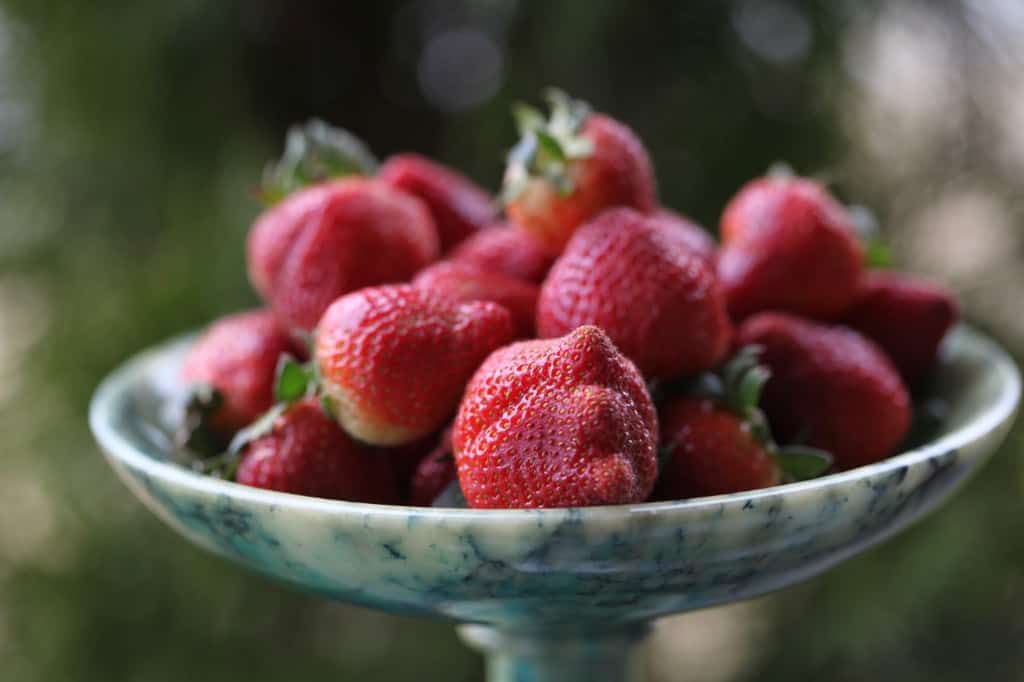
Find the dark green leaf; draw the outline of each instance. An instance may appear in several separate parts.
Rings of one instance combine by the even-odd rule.
[[[304,397],[315,384],[314,371],[312,365],[301,364],[293,357],[289,355],[282,355],[278,363],[274,388],[276,401],[288,403]]]
[[[283,156],[265,170],[261,190],[261,197],[266,204],[273,204],[301,187],[328,179],[350,175],[371,175],[376,172],[378,162],[367,146],[355,136],[344,129],[334,127],[314,118],[305,124],[294,126],[288,130]]]
[[[178,447],[185,450],[188,457],[209,457],[223,450],[224,440],[211,428],[210,421],[211,417],[223,403],[223,395],[213,387],[204,383],[197,383],[190,386],[185,401],[182,420],[174,439]]]
[[[801,445],[788,445],[778,450],[776,456],[780,466],[786,474],[797,480],[804,480],[818,477],[826,472],[831,468],[833,461],[831,454],[823,450]]]
[[[563,164],[567,161],[567,157],[559,140],[550,133],[543,129],[539,129],[533,132],[537,139],[540,150],[552,160],[559,162]]]
[[[865,243],[865,263],[868,268],[875,269],[885,269],[893,266],[893,260],[891,250],[888,245],[877,239]]]
[[[751,368],[741,377],[736,394],[736,400],[741,409],[745,411],[754,408],[759,405],[762,392],[764,387],[771,375],[768,369],[759,365]]]

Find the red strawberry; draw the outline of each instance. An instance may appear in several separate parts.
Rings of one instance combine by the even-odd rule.
[[[816,182],[801,178],[770,176],[749,182],[727,205],[721,221],[721,247],[718,260],[718,275],[729,302],[730,313],[737,318],[743,318],[763,310],[783,310],[814,318],[831,319],[839,315],[853,302],[863,267],[864,254],[847,211]]]
[[[517,337],[526,338],[534,336],[534,322],[539,291],[538,287],[531,283],[496,272],[483,270],[475,266],[454,262],[439,262],[421,271],[412,282],[415,286],[433,291],[455,302],[490,301],[503,305],[511,314],[517,331]]]
[[[770,452],[741,417],[711,399],[685,397],[672,400],[660,413],[662,441],[670,450],[670,456],[661,470],[655,496],[660,499],[680,499],[745,491],[774,486],[781,482],[781,469]]]
[[[732,330],[713,269],[687,246],[687,239],[677,231],[660,228],[656,220],[625,207],[607,211],[578,231],[543,283],[538,304],[537,326],[540,337],[560,336],[585,323],[602,327],[623,353],[636,363],[645,376],[665,378],[697,373],[715,366],[727,354]]]
[[[455,411],[467,380],[490,352],[512,340],[514,332],[511,316],[502,306],[488,302],[457,303],[430,291],[409,285],[393,285],[363,289],[343,297],[330,306],[319,324],[316,351],[323,387],[342,426],[357,439],[376,445],[397,445],[412,442],[442,427]]]
[[[380,169],[377,177],[387,184],[416,196],[426,205],[432,216],[438,232],[442,251],[447,251],[491,222],[494,212],[494,200],[488,193],[460,173],[415,154],[401,154],[388,159]]]
[[[912,276],[880,271],[867,274],[862,282],[856,302],[845,314],[843,323],[855,329],[874,341],[885,350],[907,383],[912,385],[921,381],[935,365],[940,344],[948,331],[959,317],[958,305],[954,296],[940,285]]]
[[[452,261],[475,265],[487,271],[498,272],[538,284],[542,282],[555,259],[548,253],[529,234],[513,225],[503,225],[482,230],[468,238],[452,251],[448,257]]]
[[[270,302],[275,313],[288,327],[311,330],[327,306],[339,296],[365,286],[406,280],[437,257],[439,249],[436,231],[430,215],[420,201],[379,181],[353,178],[325,183],[297,191],[263,213],[253,226],[248,240],[248,265],[252,283]]]
[[[522,138],[510,154],[503,191],[508,215],[554,254],[560,252],[578,226],[608,207],[627,206],[646,212],[654,211],[656,205],[654,176],[649,157],[641,141],[629,128],[607,116],[590,112],[586,104],[570,99],[563,93],[554,92],[550,96],[552,111],[550,119],[546,121],[539,112],[526,108],[520,110],[519,122]]]
[[[205,385],[215,390],[215,395],[199,391],[194,392],[191,408],[204,414],[191,414],[189,418],[202,419],[203,424],[196,422],[187,427],[191,432],[204,425],[210,429],[217,440],[223,441],[267,411],[273,403],[273,386],[276,367],[281,354],[301,355],[302,351],[278,324],[270,312],[261,310],[241,313],[221,318],[209,327],[191,348],[183,366],[182,375],[185,383]],[[202,406],[194,401],[202,402],[204,394],[207,400]]]
[[[307,398],[291,405],[273,421],[270,432],[253,440],[245,446],[236,476],[238,483],[261,488],[311,496],[362,502],[393,503],[399,500],[394,485],[394,475],[387,460],[355,442],[326,414],[317,399]]]
[[[452,445],[452,429],[446,429],[441,440],[431,453],[421,460],[413,476],[410,489],[410,504],[414,506],[431,506],[437,498],[456,478],[456,469]]]
[[[800,441],[831,452],[839,469],[848,469],[877,461],[892,454],[907,434],[911,417],[909,397],[898,373],[881,349],[860,334],[844,327],[831,327],[779,313],[762,313],[748,319],[738,330],[737,339],[740,344],[763,347],[762,360],[772,373],[765,390],[763,407],[776,434],[782,442]]]
[[[717,244],[710,234],[701,226],[679,214],[668,209],[660,208],[651,215],[652,221],[659,226],[678,233],[684,240],[689,249],[703,258],[708,263],[714,267],[717,257]]]
[[[456,421],[453,441],[460,485],[471,508],[532,508],[600,505],[640,502],[649,496],[656,477],[656,414],[642,377],[630,360],[618,352],[609,338],[597,327],[584,326],[559,339],[520,342],[494,352],[478,370],[467,387]]]

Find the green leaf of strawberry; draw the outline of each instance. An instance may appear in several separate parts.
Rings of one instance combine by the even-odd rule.
[[[312,363],[302,364],[290,355],[282,355],[277,365],[275,385],[275,399],[279,402],[292,402],[307,395],[316,385],[316,372]]]
[[[262,201],[268,205],[272,205],[294,191],[310,184],[348,175],[373,175],[377,169],[379,163],[366,144],[346,130],[334,127],[318,119],[313,119],[305,123],[291,127],[287,133],[284,153],[280,159],[266,168],[259,193]]]
[[[178,447],[200,457],[212,456],[222,450],[224,443],[211,426],[210,419],[223,404],[223,396],[215,387],[204,383],[196,383],[189,387],[184,409],[184,416],[181,425],[175,435],[175,441]]]
[[[825,473],[832,467],[833,459],[832,454],[819,449],[801,445],[788,445],[777,450],[775,454],[776,459],[783,471],[795,480],[805,480],[815,478]]]
[[[548,182],[563,196],[571,194],[575,188],[569,172],[569,165],[573,160],[585,158],[594,152],[592,142],[578,134],[591,111],[586,103],[570,98],[562,91],[551,89],[546,93],[552,111],[547,119],[536,109],[519,103],[512,110],[521,136],[520,140],[510,151],[507,158],[508,164],[500,200],[506,204],[516,199],[525,188],[531,178],[541,178]]]

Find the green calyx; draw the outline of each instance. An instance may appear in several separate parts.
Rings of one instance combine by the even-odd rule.
[[[191,455],[200,458],[208,457],[222,450],[224,443],[222,438],[217,435],[211,424],[212,417],[223,404],[223,396],[215,387],[204,383],[196,383],[189,387],[184,406],[184,413],[181,424],[174,437],[177,446]]]
[[[876,216],[872,210],[862,205],[848,205],[847,212],[849,217],[860,240],[864,246],[866,267],[873,269],[885,269],[891,267],[893,263],[891,250],[887,242],[883,238],[881,228]]]
[[[303,124],[292,126],[287,132],[284,151],[280,159],[268,165],[264,172],[259,194],[262,201],[269,206],[279,201],[292,192],[308,185],[329,179],[353,175],[373,175],[379,166],[376,158],[365,143],[346,130],[334,127],[318,119],[312,119]]]
[[[767,418],[759,406],[764,387],[770,377],[770,371],[758,361],[762,350],[758,345],[744,346],[724,365],[716,372],[703,375],[691,385],[690,395],[713,398],[743,420],[754,437],[776,461],[788,480],[804,480],[820,476],[831,468],[833,461],[831,454],[822,450],[798,444],[779,446],[774,439]]]
[[[593,144],[579,133],[591,111],[589,105],[582,101],[570,98],[566,93],[556,89],[550,89],[545,93],[551,109],[550,117],[545,118],[541,112],[530,106],[521,103],[514,108],[513,113],[520,135],[520,140],[510,151],[507,158],[507,167],[500,199],[506,204],[516,199],[524,190],[531,179],[542,179],[554,186],[560,195],[566,196],[572,193],[575,188],[569,173],[570,162],[589,156],[593,151]]]
[[[271,433],[278,418],[285,413],[292,404],[301,399],[316,396],[320,391],[320,376],[315,359],[303,364],[289,354],[284,354],[279,357],[275,375],[274,390],[275,404],[266,412],[250,424],[236,433],[228,445],[217,456],[193,463],[193,467],[204,473],[233,481],[244,449],[252,442]],[[326,402],[327,398],[322,396],[321,401],[328,416],[331,412]]]

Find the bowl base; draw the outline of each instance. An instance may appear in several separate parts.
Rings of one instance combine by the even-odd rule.
[[[606,631],[584,631],[568,633],[562,630],[510,631],[479,625],[465,625],[457,628],[461,638],[472,647],[484,653],[487,659],[487,682],[642,682],[645,678],[642,644],[650,630],[649,624],[639,624],[629,628]]]

